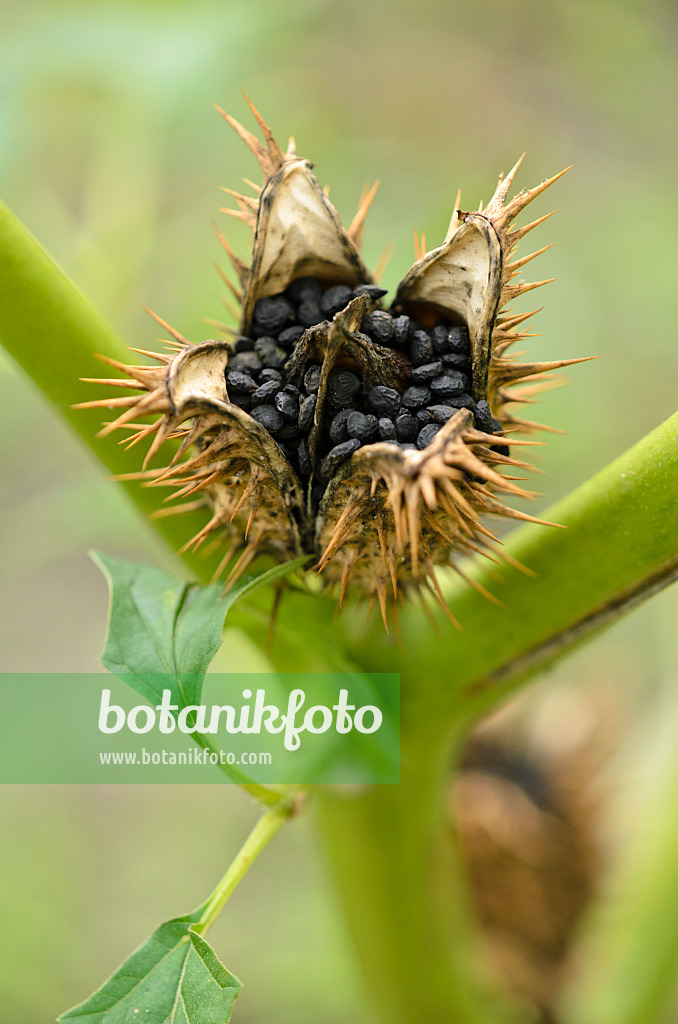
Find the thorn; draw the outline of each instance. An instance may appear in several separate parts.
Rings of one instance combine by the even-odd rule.
[[[348,229],[347,233],[358,248],[361,242],[366,217],[378,189],[380,183],[377,179],[371,187],[365,185],[359,204],[358,209]]]
[[[387,243],[381,253],[375,265],[372,276],[376,284],[380,284],[393,255],[396,247],[394,243]]]
[[[406,506],[410,551],[411,568],[413,576],[418,576],[419,529],[420,528],[419,517],[419,488],[413,485],[409,490],[406,502]]]
[[[216,104],[214,104],[215,109],[227,122],[252,151],[260,165],[265,177],[270,178],[280,168],[283,158],[276,144],[276,153],[268,149],[248,130]],[[254,113],[254,109],[246,96],[245,98]],[[259,122],[260,116],[257,112],[255,116]],[[277,159],[277,154],[280,153],[280,160]]]
[[[522,258],[506,264],[506,269],[515,272],[540,255],[555,245],[555,243],[551,243],[543,247]]]
[[[456,198],[452,215],[445,238],[445,242],[448,242],[456,232],[459,226],[460,222],[461,190],[459,188]]]
[[[272,158],[279,162],[280,166],[284,161],[284,156],[274,137],[270,128],[243,90],[242,92],[243,96],[255,118],[267,142]]]
[[[555,278],[532,282],[521,282],[516,285],[505,284],[502,289],[501,304],[505,305],[507,301],[512,301],[517,297],[521,295],[553,282]]]
[[[157,314],[144,304],[142,303],[142,308],[158,323],[166,330],[167,330],[178,343],[183,346],[189,346],[191,343]]]
[[[505,604],[471,576],[462,571],[455,563],[451,563],[452,569],[468,584],[485,598],[498,607],[505,607]]]
[[[505,206],[501,218],[502,223],[507,224],[513,219],[531,202],[539,195],[557,181],[570,169],[572,164],[555,175],[529,190],[525,190],[513,198],[510,203]]]
[[[339,600],[338,604],[341,608],[344,599],[353,562],[346,561],[343,566],[341,580]]]
[[[214,226],[218,241],[224,249],[235,271],[241,286],[246,289],[249,278],[249,266],[237,256],[225,236],[215,222]]]
[[[217,581],[225,569],[238,545],[238,539],[233,538],[229,547],[226,553],[220,562],[212,576],[211,581],[213,583]]]
[[[166,364],[172,361],[173,357],[163,353],[159,353],[144,349],[132,347],[130,346],[130,351],[152,358],[161,363]]]
[[[249,212],[234,209],[227,207],[220,207],[219,211],[241,221],[254,231],[255,220]]]
[[[121,387],[138,390],[139,386],[137,381],[132,379],[128,380],[117,378],[112,378],[108,379],[102,378],[79,378],[80,382],[109,386]]]
[[[201,498],[199,500],[172,507],[165,507],[155,511],[150,514],[149,518],[154,520],[164,518],[175,515],[186,514],[199,510],[205,507],[205,503]]]
[[[243,291],[235,286],[223,269],[219,264],[215,262],[214,266],[220,278],[224,284],[229,290],[237,302],[241,304],[243,297]]]
[[[259,202],[255,199],[224,186],[220,186],[221,190],[235,199],[241,207],[244,206],[250,211],[257,213],[259,208]]]
[[[514,248],[518,241],[529,232],[538,226],[557,212],[556,210],[553,210],[525,226],[514,230],[509,233],[507,237],[508,249],[510,250]]]
[[[259,506],[259,502],[257,500],[253,500],[251,504],[250,511],[245,529],[244,535],[245,539],[247,539],[255,517],[256,512]]]
[[[375,585],[380,607],[383,622],[386,633],[389,633],[386,609],[386,595],[383,581],[377,580]]]

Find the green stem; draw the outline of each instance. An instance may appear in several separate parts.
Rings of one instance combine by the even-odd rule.
[[[271,807],[281,806],[287,799],[287,794],[252,781],[246,774],[233,765],[224,764],[219,757],[218,765],[226,776],[243,791],[261,805]],[[211,738],[201,733],[197,732],[192,734],[194,740],[201,748],[217,754],[221,753],[220,749]]]
[[[441,753],[441,739],[429,730],[425,734],[409,733],[404,722],[401,782],[399,786],[376,786],[361,795],[324,792],[317,802],[328,865],[336,882],[336,889],[356,950],[371,1001],[374,1020],[390,1024],[488,1024],[503,1020],[502,1007],[493,1005],[483,987],[468,900],[468,888],[449,813],[450,789],[449,762]],[[445,749],[461,746],[461,734],[451,741],[446,735]]]
[[[292,813],[289,802],[279,803],[278,807],[267,812],[260,818],[206,903],[199,921],[195,926],[195,930],[204,934],[214,922],[237,886],[266,847]]]
[[[139,449],[126,450],[109,437],[98,438],[102,417],[100,409],[73,410],[73,404],[103,395],[94,392],[93,386],[80,383],[79,377],[99,377],[108,375],[94,352],[129,363],[130,353],[114,330],[83,296],[9,209],[0,205],[0,342],[62,417],[112,474],[134,473],[139,470]],[[198,529],[199,515],[195,514],[189,518],[172,516],[154,521],[153,525],[175,551]],[[120,484],[145,517],[160,505],[157,490],[142,487],[136,482],[125,481]],[[216,559],[204,561],[186,552],[183,559],[195,575],[204,580],[210,579]],[[116,388],[116,394],[125,395],[126,391]]]

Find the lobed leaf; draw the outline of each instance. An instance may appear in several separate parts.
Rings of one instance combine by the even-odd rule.
[[[131,1024],[137,1020],[148,1024],[228,1024],[241,981],[224,967],[207,941],[193,929],[200,918],[201,908],[191,914],[169,920],[158,927],[144,944],[137,949],[100,988],[87,999],[58,1017],[58,1024],[76,1021],[86,1024]]]
[[[92,557],[107,578],[111,594],[107,637],[101,660],[104,667],[121,678],[145,698],[155,703],[161,701],[163,689],[171,689],[172,701],[181,708],[199,702],[206,671],[221,643],[225,617],[235,601],[281,578],[302,565],[306,559],[302,558],[279,565],[224,593],[221,585],[201,585],[177,579],[155,568],[93,553]]]

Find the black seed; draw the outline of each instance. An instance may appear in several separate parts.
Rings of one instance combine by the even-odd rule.
[[[435,326],[431,332],[431,339],[434,350],[437,354],[442,355],[448,351],[448,330],[446,326],[440,323]]]
[[[275,406],[285,420],[293,421],[296,423],[298,419],[299,407],[298,401],[291,395],[280,390],[275,396],[274,403]]]
[[[295,423],[286,422],[281,429],[277,432],[276,437],[277,439],[288,440],[293,440],[298,439],[299,435],[298,425]]]
[[[307,299],[300,304],[298,308],[297,319],[304,327],[310,327],[322,322],[324,318],[318,302],[313,299]]]
[[[427,333],[423,330],[416,330],[413,335],[410,344],[410,354],[411,360],[414,366],[424,365],[431,362],[434,354],[432,342]]]
[[[267,367],[259,372],[259,380],[261,384],[271,381],[276,381],[282,385],[282,375],[280,371],[272,368]]]
[[[321,373],[321,366],[317,364],[312,364],[307,369],[304,375],[304,384],[305,390],[309,393],[316,393],[319,389]]]
[[[433,423],[424,427],[420,431],[417,438],[417,446],[421,451],[428,446],[442,427],[438,424]]]
[[[262,361],[265,367],[280,370],[284,365],[286,354],[282,349],[278,349],[277,344],[275,339],[265,335],[257,340],[255,346],[255,351]]]
[[[253,392],[257,386],[252,377],[245,373],[238,371],[234,371],[226,373],[226,381],[229,391],[239,392],[244,394]]]
[[[368,396],[368,400],[371,407],[378,415],[394,418],[399,410],[401,402],[399,393],[394,389],[382,385],[378,385],[370,390]]]
[[[254,339],[244,336],[240,336],[234,340],[234,344],[236,352],[254,351]]]
[[[391,419],[382,416],[378,421],[378,430],[379,438],[383,441],[394,440],[396,437],[396,429],[395,425]]]
[[[286,293],[289,298],[297,304],[310,299],[319,300],[322,294],[322,290],[319,283],[315,278],[307,277],[303,277],[296,280],[287,287]]]
[[[360,440],[354,438],[346,441],[332,448],[322,461],[320,468],[320,478],[324,481],[329,481],[341,464],[345,461],[356,451],[362,446]]]
[[[431,417],[429,413],[428,409],[420,409],[416,411],[415,417],[418,423],[418,427],[422,427],[431,423]]]
[[[300,339],[304,332],[305,328],[302,326],[297,325],[297,326],[288,327],[278,335],[278,343],[284,346],[290,346]]]
[[[500,421],[493,417],[492,420],[493,429],[493,433],[503,433],[503,427]]]
[[[303,439],[298,446],[297,451],[298,465],[299,471],[302,475],[309,476],[312,470],[312,465],[307,441]]]
[[[445,404],[449,404],[449,400],[455,396],[461,394],[464,390],[464,382],[456,377],[441,376],[432,381],[430,385],[431,393],[435,399]]]
[[[413,370],[411,376],[411,383],[418,384],[427,382],[437,377],[441,371],[441,363],[438,361],[417,366]]]
[[[427,410],[431,418],[435,423],[442,424],[446,423],[453,414],[457,412],[457,409],[448,405],[430,405]]]
[[[442,370],[442,376],[454,380],[461,382],[464,388],[470,387],[470,380],[468,376],[457,369],[446,368]]]
[[[257,300],[254,306],[254,320],[257,325],[266,329],[272,333],[277,333],[294,318],[294,309],[291,303],[284,297],[280,295],[273,297],[264,297]]]
[[[459,370],[463,372],[469,372],[470,368],[470,362],[468,356],[457,352],[444,354],[442,360],[443,366]]]
[[[251,399],[248,395],[241,393],[233,393],[230,397],[231,403],[246,412],[249,412],[251,407]]]
[[[256,373],[262,369],[263,365],[262,361],[255,351],[247,351],[238,353],[229,360],[229,366],[234,371],[241,371],[252,374]]]
[[[450,351],[457,352],[470,355],[471,351],[470,339],[468,329],[463,326],[453,326],[448,329],[448,338],[447,336],[448,347]]]
[[[303,433],[307,433],[312,429],[317,400],[317,396],[314,393],[301,401],[298,422],[299,428]]]
[[[405,315],[401,315],[394,320],[393,344],[400,346],[404,345],[407,341],[409,334],[412,322],[409,317]]]
[[[348,439],[347,424],[346,422],[352,410],[348,409],[343,409],[332,419],[329,430],[330,438],[335,444],[343,442]]]
[[[280,414],[273,405],[262,405],[253,409],[251,413],[252,418],[256,420],[271,433],[277,433],[283,426],[283,421]]]
[[[363,443],[368,443],[376,437],[377,433],[377,417],[370,414],[366,414],[356,411],[351,411],[347,418],[347,431],[349,438],[356,438]]]
[[[414,416],[408,412],[401,412],[398,416],[395,423],[396,432],[396,436],[399,441],[406,442],[413,441],[417,434],[417,422]]]
[[[387,294],[387,290],[375,285],[362,284],[355,287],[352,292],[352,296],[356,297],[363,294],[369,295],[372,301],[377,301],[385,295]]]
[[[477,427],[488,434],[493,432],[493,426],[491,413],[489,404],[486,400],[481,400],[476,403],[475,419]]]
[[[428,404],[431,398],[431,392],[430,388],[422,385],[415,385],[407,388],[403,393],[402,398],[402,404],[410,408],[417,408]]]
[[[301,393],[299,388],[297,386],[290,384],[285,384],[282,390],[286,393],[297,399],[299,399]]]
[[[340,409],[350,406],[354,397],[360,389],[361,385],[358,377],[350,371],[340,371],[332,375],[329,381],[328,388],[328,398],[330,402],[335,408]]]
[[[383,311],[375,310],[366,315],[361,324],[361,329],[371,336],[373,340],[382,345],[387,345],[393,340],[395,329],[395,322],[389,313]]]
[[[278,381],[267,381],[251,394],[251,398],[253,406],[269,404],[279,390],[280,386]]]
[[[466,392],[461,393],[447,400],[455,409],[465,408],[473,412],[475,412],[476,404],[471,395]]]
[[[345,308],[351,298],[351,289],[345,285],[337,285],[329,288],[323,293],[319,303],[321,311],[326,317],[331,318],[338,312]]]

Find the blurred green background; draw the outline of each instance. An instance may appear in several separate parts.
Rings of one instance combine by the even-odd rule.
[[[530,351],[538,358],[598,355],[600,360],[572,369],[569,387],[545,394],[537,418],[566,431],[538,454],[540,509],[570,489],[676,410],[678,350],[674,342],[675,199],[678,12],[662,0],[587,3],[489,0],[397,2],[168,2],[149,0],[85,3],[25,1],[0,10],[0,195],[131,344],[152,347],[157,331],[139,305],[144,301],[195,341],[211,336],[203,318],[226,319],[213,262],[221,257],[211,224],[215,217],[245,255],[247,235],[220,213],[222,184],[237,188],[242,175],[260,180],[255,161],[211,107],[214,101],[250,125],[240,88],[247,92],[283,142],[291,132],[348,223],[364,183],[378,177],[382,183],[367,225],[363,252],[372,266],[387,243],[396,246],[384,283],[392,289],[413,260],[412,228],[425,229],[429,247],[442,241],[459,184],[466,210],[489,198],[499,173],[528,151],[516,185],[531,185],[571,163],[573,170],[532,208],[536,217],[556,206],[562,212],[524,241],[521,255],[556,240],[527,277],[558,277],[558,282],[522,302],[523,310],[545,303]],[[44,1022],[87,994],[161,919],[186,911],[205,896],[244,836],[253,813],[239,793],[214,787],[3,788],[0,794],[0,904],[4,926],[0,1003],[12,1024]],[[7,359],[0,364],[2,475],[2,669],[8,671],[96,671],[107,617],[105,583],[85,554],[92,546],[120,556],[171,565],[171,558],[90,457]],[[247,983],[234,1015],[241,1022],[361,1021],[361,992],[312,840],[311,821],[288,829],[253,872],[214,931],[214,944],[227,965]],[[656,796],[676,742],[676,594],[666,593],[576,656],[542,686],[606,688],[638,724],[616,761],[615,848],[629,849],[636,813]],[[73,382],[73,402],[92,396],[87,386]]]

